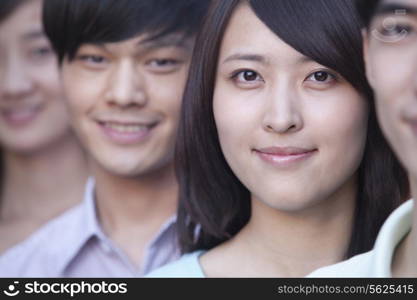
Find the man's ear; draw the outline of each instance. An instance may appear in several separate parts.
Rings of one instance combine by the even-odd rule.
[[[369,50],[370,34],[366,28],[364,28],[363,30],[362,28],[363,46],[363,55],[365,64],[366,74],[368,80],[372,88],[373,86],[373,72],[372,67],[370,63]]]

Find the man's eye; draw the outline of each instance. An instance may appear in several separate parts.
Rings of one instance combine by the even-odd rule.
[[[149,71],[158,74],[170,74],[180,69],[182,61],[175,59],[166,58],[162,59],[153,59],[146,62],[146,65]]]
[[[84,61],[88,63],[99,64],[106,62],[106,60],[103,56],[97,55],[80,55],[78,59],[82,61]]]
[[[178,60],[170,59],[154,59],[149,62],[149,65],[155,67],[164,67],[177,65],[179,62]]]

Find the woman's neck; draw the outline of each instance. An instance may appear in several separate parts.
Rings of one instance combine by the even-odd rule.
[[[2,154],[3,164],[3,181],[0,188],[1,195],[0,200],[0,232],[7,233],[8,237],[3,237],[0,246],[0,252],[23,239],[51,219],[59,215],[82,200],[85,182],[88,175],[88,170],[84,154],[74,136],[72,135],[37,153],[25,154],[14,153],[4,150]]]
[[[84,154],[74,136],[70,136],[41,151],[29,154],[19,154],[6,151],[3,153],[4,163],[4,181],[2,185],[1,209],[0,220],[17,220],[31,218],[42,220],[47,219],[51,217],[82,200],[84,186],[88,173]]]
[[[341,261],[344,257],[347,250],[351,234],[356,196],[356,186],[353,182],[325,201],[321,201],[301,211],[291,212],[279,210],[271,207],[259,200],[252,198],[252,205],[251,218],[248,224],[231,240],[218,247],[206,254],[206,259],[202,256],[202,264],[207,266],[207,274],[215,276],[274,277],[302,277],[321,267]],[[222,262],[210,268],[210,252],[215,256],[216,252],[222,255],[227,254]],[[223,263],[222,269],[217,268]],[[239,274],[233,273],[239,269]],[[212,262],[217,260],[212,258]]]

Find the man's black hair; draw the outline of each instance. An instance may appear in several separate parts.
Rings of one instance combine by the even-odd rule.
[[[149,34],[149,39],[156,39],[172,33],[180,33],[185,37],[194,36],[208,8],[210,0],[44,0],[43,15],[44,29],[57,54],[60,65],[65,58],[73,59],[79,47],[86,43],[99,44],[117,42],[132,38],[143,33]]]

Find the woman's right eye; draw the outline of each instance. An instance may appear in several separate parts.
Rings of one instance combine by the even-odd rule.
[[[34,57],[41,58],[53,53],[52,49],[50,47],[46,46],[45,47],[41,47],[35,48],[31,51],[31,55]]]
[[[244,69],[246,70],[240,70],[233,73],[231,77],[234,82],[238,85],[243,87],[247,87],[252,88],[250,87],[255,87],[260,83],[264,81],[262,77],[255,71],[248,69]]]

